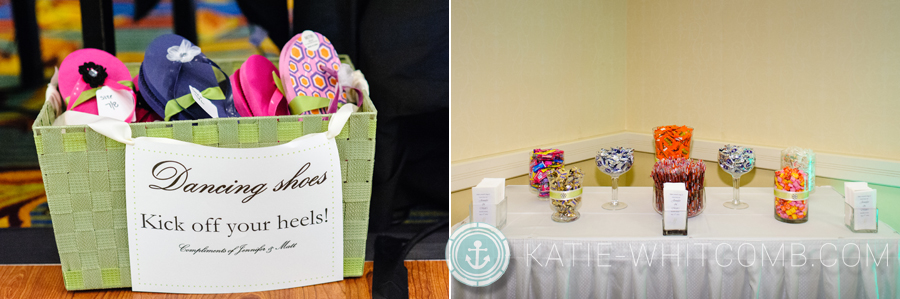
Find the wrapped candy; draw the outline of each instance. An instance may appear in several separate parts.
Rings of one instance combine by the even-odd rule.
[[[609,175],[621,174],[630,170],[633,164],[633,154],[634,150],[631,148],[614,147],[609,149],[601,149],[595,159],[597,167],[603,172]]]
[[[693,128],[686,126],[668,125],[670,126],[662,126],[654,128],[655,149],[657,161],[664,159],[681,158],[690,158],[691,142]]]
[[[583,173],[578,167],[574,167],[568,171],[561,167],[554,169],[548,173],[549,186],[552,191],[569,191],[582,188]]]
[[[755,165],[755,155],[752,149],[729,144],[724,147],[719,149],[719,166],[726,172],[733,175],[740,175],[751,171]]]
[[[557,149],[534,149],[532,155],[529,167],[529,179],[532,192],[545,199],[548,195],[549,189],[548,173],[555,169],[562,168],[564,165],[564,151]]]
[[[601,149],[595,159],[598,169],[611,177],[612,201],[603,204],[602,207],[608,210],[618,210],[626,208],[628,204],[618,202],[618,177],[630,170],[633,164],[633,148],[619,148]]]

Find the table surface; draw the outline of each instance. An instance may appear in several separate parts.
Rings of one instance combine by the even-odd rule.
[[[585,187],[580,210],[581,218],[571,223],[557,223],[550,220],[551,210],[549,201],[540,200],[528,190],[528,186],[508,186],[506,190],[508,210],[508,223],[501,231],[510,239],[519,238],[605,240],[615,240],[699,238],[717,240],[769,240],[782,238],[803,239],[899,239],[900,234],[883,222],[879,222],[879,233],[853,233],[844,224],[844,198],[830,186],[818,187],[809,199],[809,221],[801,224],[790,224],[777,221],[774,217],[774,201],[773,188],[757,187],[740,188],[741,199],[749,204],[749,209],[737,210],[725,208],[723,203],[732,199],[733,189],[729,187],[706,187],[706,207],[701,214],[688,220],[688,236],[662,236],[662,218],[652,207],[652,187],[621,187],[618,192],[620,201],[628,204],[627,209],[614,211],[602,209],[601,204],[611,200],[611,187]]]
[[[271,291],[233,294],[211,294],[207,295],[189,294],[168,294],[132,292],[128,289],[91,290],[70,292],[65,290],[60,265],[0,265],[0,299],[13,298],[371,298],[372,270],[373,262],[366,262],[363,276],[358,278],[347,278],[342,281],[311,286]],[[410,298],[449,298],[449,272],[445,261],[404,261],[409,273],[408,278]]]

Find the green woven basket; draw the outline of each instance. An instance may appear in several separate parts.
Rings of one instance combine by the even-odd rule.
[[[129,252],[127,237],[124,171],[125,145],[108,138],[92,130],[87,126],[51,126],[58,113],[52,105],[46,102],[33,125],[34,137],[47,196],[66,289],[74,290],[131,287]],[[367,96],[361,109],[352,115],[336,141],[342,162],[344,227],[344,277],[357,277],[363,274],[373,167],[377,111]],[[133,136],[165,137],[203,145],[225,148],[251,148],[277,145],[307,134],[327,131],[327,115],[290,116],[227,118],[130,124]],[[240,65],[240,61],[225,61],[218,64],[229,74]],[[134,74],[138,65],[129,65]],[[349,62],[346,57],[341,57],[342,61]]]

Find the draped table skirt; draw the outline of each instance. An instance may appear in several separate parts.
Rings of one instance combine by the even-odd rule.
[[[619,189],[620,200],[629,204],[627,209],[616,211],[603,210],[599,205],[611,199],[610,187],[585,187],[581,209],[581,218],[571,223],[556,223],[550,220],[550,204],[529,193],[527,186],[507,186],[508,224],[501,230],[509,240],[511,260],[506,273],[497,281],[487,287],[470,287],[453,280],[451,288],[453,298],[900,298],[900,251],[900,234],[881,221],[878,233],[854,233],[844,226],[844,198],[830,187],[818,187],[809,200],[809,222],[801,224],[785,224],[774,219],[773,188],[741,188],[742,200],[750,204],[750,209],[733,210],[722,207],[722,203],[731,200],[732,188],[706,188],[707,200],[705,212],[688,220],[688,236],[662,236],[662,217],[652,209],[652,187],[628,187]]]

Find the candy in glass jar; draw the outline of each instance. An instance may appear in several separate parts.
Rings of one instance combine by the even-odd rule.
[[[777,220],[788,223],[803,223],[808,221],[809,202],[808,197],[814,186],[815,155],[811,150],[795,147],[791,147],[782,151],[782,168],[775,173],[774,183],[775,203],[774,216]]]
[[[657,213],[662,214],[664,207],[664,200],[663,187],[664,183],[684,182],[688,193],[688,217],[693,217],[699,215],[705,209],[705,200],[704,179],[706,167],[702,161],[682,158],[675,158],[673,159],[664,159],[656,162],[651,172],[651,176],[654,181],[654,199],[653,206]]]
[[[548,174],[549,180],[549,187],[550,209],[554,212],[551,216],[552,221],[565,223],[577,220],[580,216],[580,212],[577,211],[581,204],[582,198],[582,188],[583,172],[578,168],[574,166],[571,170],[567,171],[563,168],[557,168],[553,170]]]
[[[564,166],[564,151],[557,149],[534,149],[532,155],[529,167],[529,174],[530,190],[541,198],[546,199],[549,194],[549,187],[548,174],[554,170]]]
[[[668,125],[670,126],[662,126],[654,128],[653,132],[656,158],[657,161],[664,159],[684,158],[686,159],[690,157],[691,143],[693,128],[686,126]]]

